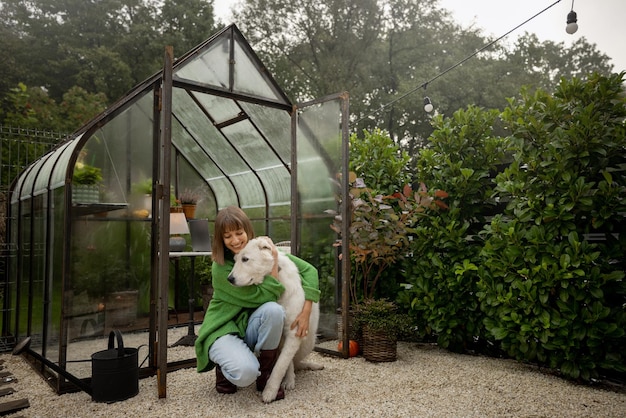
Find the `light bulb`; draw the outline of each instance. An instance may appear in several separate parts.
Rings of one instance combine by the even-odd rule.
[[[428,113],[432,112],[434,108],[431,101],[429,97],[425,97],[424,100],[424,111],[428,112]]]
[[[577,14],[573,10],[568,13],[567,18],[566,32],[569,34],[573,34],[578,30],[577,19]]]

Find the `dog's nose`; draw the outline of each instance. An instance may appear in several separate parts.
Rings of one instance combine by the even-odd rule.
[[[230,275],[229,275],[227,279],[231,284],[234,284],[235,279],[234,276]]]

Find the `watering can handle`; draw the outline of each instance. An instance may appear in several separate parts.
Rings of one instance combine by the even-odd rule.
[[[114,347],[114,339],[116,336],[118,347],[118,357],[123,357],[125,353],[124,348],[122,336],[120,331],[118,330],[112,330],[109,335],[108,344],[108,349],[113,349]]]

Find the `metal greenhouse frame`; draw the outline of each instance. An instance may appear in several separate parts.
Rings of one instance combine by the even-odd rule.
[[[320,338],[336,339],[337,311],[347,315],[348,302],[345,279],[350,274],[349,257],[339,254],[346,246],[329,227],[333,219],[324,211],[341,208],[345,220],[349,218],[340,196],[347,196],[349,117],[347,92],[300,104],[291,104],[235,25],[230,25],[175,61],[170,47],[165,49],[163,70],[146,80],[63,142],[27,167],[12,183],[8,205],[8,240],[14,249],[7,266],[3,333],[19,341],[28,338],[32,344],[27,356],[58,393],[76,390],[91,383],[91,370],[82,363],[93,353],[106,347],[107,333],[116,328],[123,332],[126,346],[136,346],[140,350],[140,377],[157,375],[159,397],[166,397],[166,372],[195,365],[194,347],[173,345],[171,340],[201,321],[202,311],[192,293],[195,254],[173,259],[169,248],[171,204],[186,191],[199,196],[195,218],[207,219],[211,231],[217,211],[232,204],[241,207],[252,220],[256,232],[287,243],[291,252],[314,263],[320,269],[321,306]],[[189,293],[189,324],[178,319],[187,313],[177,305]],[[344,326],[341,336],[346,352],[323,351],[347,357],[347,331]],[[185,272],[179,276],[179,260]]]

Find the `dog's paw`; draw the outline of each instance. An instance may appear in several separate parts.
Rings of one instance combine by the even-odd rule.
[[[312,362],[302,361],[296,365],[296,369],[299,370],[322,370],[324,369],[324,365],[319,364]]]
[[[266,385],[266,386],[262,393],[262,398],[264,403],[269,403],[273,402],[276,398],[278,392],[278,388],[274,388],[270,385]]]
[[[295,389],[295,373],[287,373],[283,381],[282,386],[283,388],[287,390],[291,390]]]

